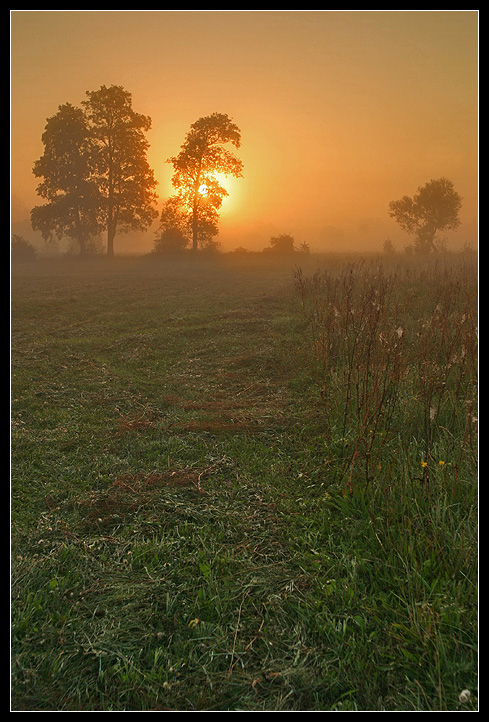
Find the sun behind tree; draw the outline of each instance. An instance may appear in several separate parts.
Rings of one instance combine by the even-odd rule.
[[[237,149],[241,145],[241,132],[226,114],[215,113],[201,118],[192,124],[178,155],[167,160],[173,165],[174,173],[172,183],[177,192],[178,203],[181,211],[186,220],[194,251],[209,241],[209,235],[217,235],[218,231],[219,212],[224,198],[229,194],[219,181],[219,175],[226,176],[242,177],[243,163],[226,147],[229,143]]]

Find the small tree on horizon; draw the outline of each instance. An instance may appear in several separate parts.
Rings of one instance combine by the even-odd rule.
[[[415,237],[414,250],[419,253],[427,253],[438,250],[436,235],[439,231],[454,230],[460,226],[459,213],[462,203],[462,199],[454,189],[453,183],[444,177],[430,181],[418,189],[413,197],[404,196],[401,200],[389,202],[389,216],[395,219],[402,229]]]
[[[295,245],[295,241],[293,237],[289,234],[281,234],[277,236],[272,236],[270,239],[270,246],[264,249],[265,252],[276,254],[288,254],[296,252]]]

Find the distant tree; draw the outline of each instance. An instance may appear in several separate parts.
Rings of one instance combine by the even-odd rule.
[[[156,199],[155,188],[157,184],[147,159],[147,152],[149,145],[144,134],[151,129],[151,119],[134,111],[132,107],[132,95],[119,86],[102,87],[96,91],[86,91],[87,99],[82,103],[90,126],[95,149],[92,170],[99,189],[101,200],[99,204],[99,219],[107,233],[107,255],[114,256],[114,239],[117,232],[125,233],[131,230],[146,230],[158,214],[154,206]]]
[[[304,254],[309,254],[310,252],[310,245],[304,242],[302,242],[299,247],[299,251]]]
[[[264,251],[276,254],[289,254],[295,252],[295,243],[294,239],[291,235],[287,234],[282,234],[270,238],[270,246],[264,249]]]
[[[82,110],[68,104],[59,106],[58,112],[48,120],[42,138],[44,149],[43,155],[34,165],[33,172],[36,177],[43,178],[37,189],[37,194],[48,202],[31,210],[31,223],[34,230],[40,231],[45,240],[67,236],[78,242],[82,256],[86,251],[88,240],[100,230],[98,210],[99,198],[99,189],[93,178],[92,162],[94,150],[93,141]]]
[[[387,255],[391,255],[395,254],[395,248],[393,243],[391,239],[388,238],[384,241],[383,246],[383,252]]]
[[[11,245],[11,260],[14,262],[22,261],[22,262],[34,260],[37,254],[35,248],[26,240],[18,234],[12,234]]]
[[[182,213],[191,232],[192,248],[195,252],[199,247],[210,249],[216,246],[213,237],[218,234],[219,213],[223,198],[229,194],[219,183],[216,175],[220,174],[241,177],[244,164],[226,147],[229,143],[236,148],[240,148],[241,134],[239,129],[226,114],[215,113],[209,116],[203,117],[192,124],[178,155],[167,160],[173,165],[174,172],[171,183],[177,192]]]
[[[419,187],[416,194],[412,197],[405,196],[397,201],[392,201],[389,205],[389,216],[394,218],[403,230],[415,237],[414,250],[420,253],[426,253],[437,250],[436,237],[437,231],[454,230],[460,225],[459,214],[462,199],[454,189],[452,182],[444,177],[426,183],[423,187]]]

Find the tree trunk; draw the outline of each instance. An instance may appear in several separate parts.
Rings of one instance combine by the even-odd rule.
[[[193,191],[192,227],[192,249],[195,254],[198,250],[198,217],[199,195],[199,190],[201,179],[202,157],[200,157],[198,171],[194,180]]]
[[[112,139],[109,142],[108,178],[108,202],[107,225],[107,256],[112,259],[114,255],[114,241],[116,226],[114,203],[114,183],[113,164]]]
[[[192,251],[197,254],[198,248],[198,199],[197,195],[198,191],[196,186],[194,189],[194,198],[192,214]]]
[[[80,217],[80,212],[77,204],[74,209],[75,218],[76,236],[79,244],[80,252],[80,256],[83,257],[86,255],[86,244],[87,236],[84,229],[83,229]]]
[[[107,256],[111,258],[114,256],[114,235],[112,234],[108,234],[107,243]]]
[[[116,233],[116,227],[117,223],[111,201],[110,202],[109,209],[107,221],[107,256],[111,258],[114,256],[114,240]]]

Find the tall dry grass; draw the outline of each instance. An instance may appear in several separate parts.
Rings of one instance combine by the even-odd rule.
[[[369,485],[378,471],[394,464],[403,457],[415,463],[409,473],[413,478],[416,467],[425,485],[434,467],[449,463],[455,485],[464,463],[475,469],[477,452],[478,324],[478,288],[476,266],[463,257],[435,259],[425,263],[404,261],[396,264],[364,260],[333,270],[322,270],[306,277],[300,268],[295,271],[295,283],[309,327],[316,378],[322,402],[322,426],[331,448],[344,447],[335,460],[335,467],[346,484],[362,483]]]

